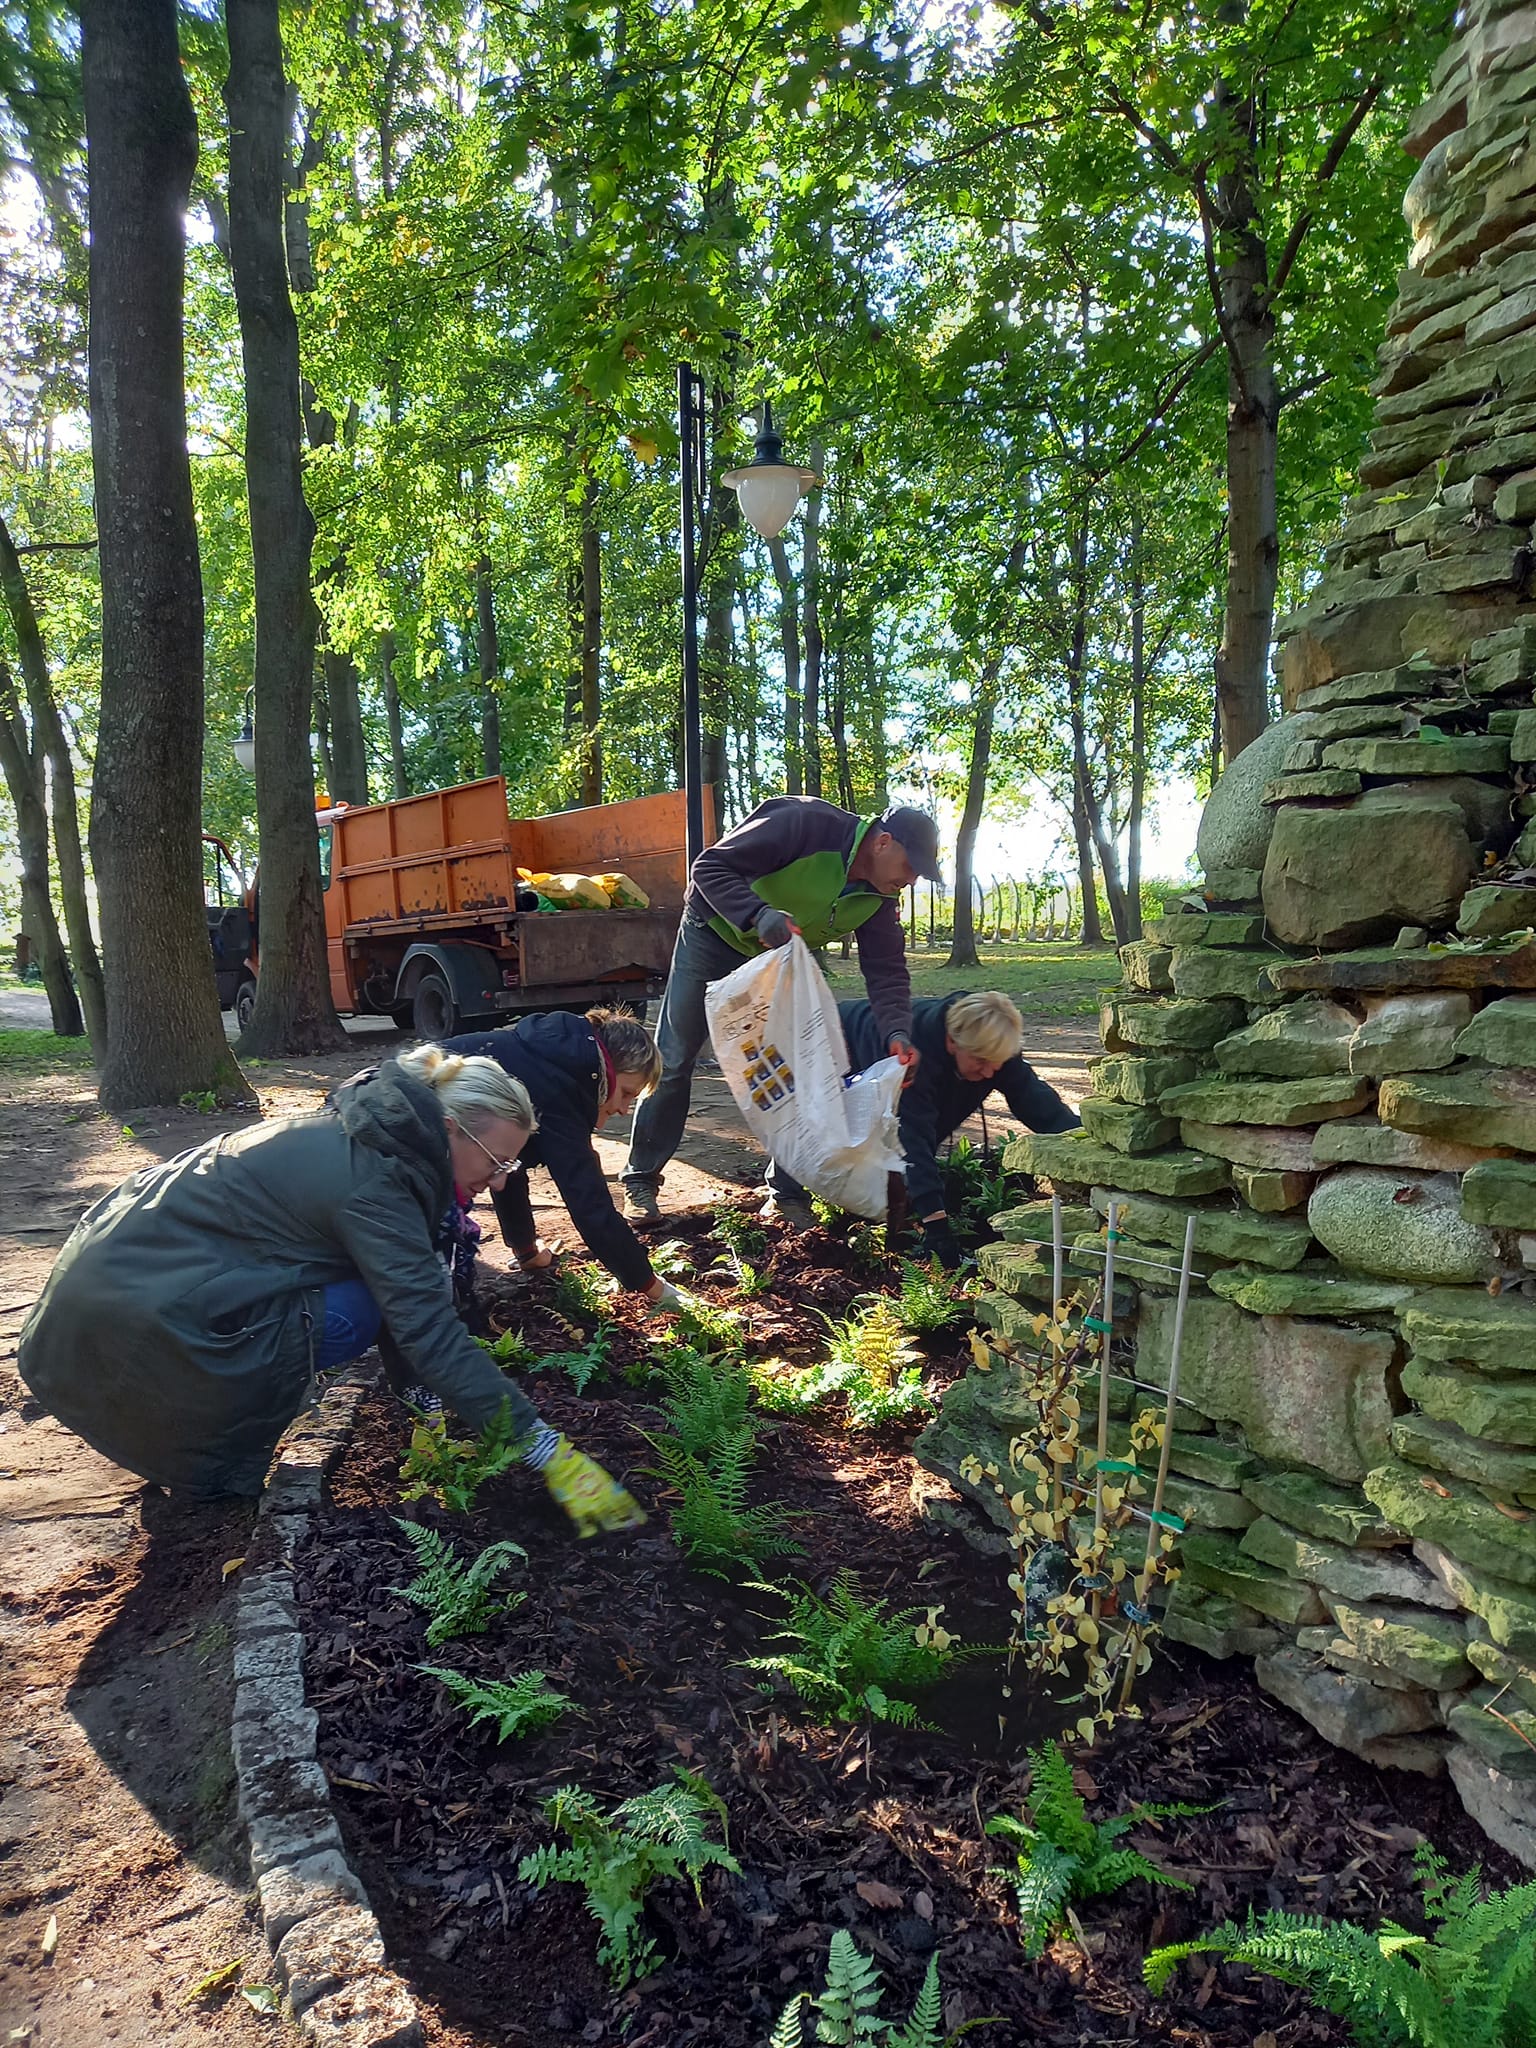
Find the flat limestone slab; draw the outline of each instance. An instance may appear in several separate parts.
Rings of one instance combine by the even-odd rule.
[[[1242,1166],[1289,1172],[1309,1172],[1313,1170],[1312,1130],[1242,1125],[1220,1125],[1181,1119],[1180,1132],[1184,1144],[1204,1156],[1228,1161]]]
[[[1126,1154],[1141,1155],[1161,1151],[1179,1138],[1177,1122],[1153,1109],[1122,1103],[1106,1098],[1090,1096],[1079,1104],[1082,1127],[1093,1140]]]
[[[1419,1416],[1400,1419],[1428,1426],[1451,1425],[1476,1438],[1524,1448],[1529,1470],[1536,1474],[1536,1459],[1530,1455],[1536,1448],[1536,1376],[1519,1374],[1496,1375],[1412,1355],[1402,1370],[1402,1392],[1424,1412]],[[1397,1454],[1417,1463],[1401,1445]]]
[[[1536,1069],[1536,997],[1511,996],[1498,999],[1486,1005],[1459,1035],[1455,1047],[1457,1057],[1475,1059],[1495,1065]]]
[[[1327,1612],[1315,1589],[1245,1555],[1236,1542],[1218,1532],[1189,1531],[1181,1547],[1183,1573],[1188,1580],[1293,1628],[1321,1623]]]
[[[1434,1075],[1392,1077],[1381,1083],[1377,1111],[1382,1121],[1396,1128],[1469,1145],[1536,1153],[1536,1074],[1521,1070],[1467,1065]]]
[[[1209,1194],[1227,1184],[1227,1172],[1223,1161],[1186,1150],[1173,1150],[1134,1158],[1094,1141],[1083,1131],[1055,1134],[1019,1134],[1004,1147],[1004,1167],[1070,1185],[1119,1184],[1131,1191],[1175,1196]]]
[[[1493,775],[1506,773],[1509,765],[1509,740],[1491,735],[1440,740],[1367,738],[1341,740],[1326,746],[1322,758],[1324,769],[1353,770],[1363,775],[1390,777],[1455,774]]]
[[[1218,1042],[1214,1049],[1215,1062],[1225,1075],[1256,1075],[1284,1081],[1346,1075],[1349,1071],[1349,1046],[1357,1028],[1357,1018],[1344,1006],[1325,999],[1313,998],[1285,1004]]]
[[[1498,1155],[1489,1149],[1459,1144],[1393,1128],[1373,1115],[1325,1122],[1313,1138],[1313,1159],[1319,1167],[1341,1164],[1355,1164],[1426,1171],[1463,1173]]]
[[[1486,1367],[1495,1372],[1536,1372],[1536,1303],[1516,1295],[1491,1296],[1482,1288],[1427,1289],[1403,1312],[1400,1319],[1404,1337],[1417,1358]]]
[[[1256,1266],[1284,1270],[1298,1266],[1311,1247],[1311,1232],[1303,1221],[1264,1217],[1232,1208],[1191,1206],[1139,1194],[1129,1199],[1112,1188],[1093,1187],[1090,1200],[1098,1216],[1106,1216],[1110,1202],[1119,1204],[1119,1228],[1137,1237],[1182,1252],[1188,1216],[1195,1216],[1194,1248],[1197,1256],[1249,1261]]]
[[[1444,1549],[1470,1570],[1484,1570],[1529,1592],[1536,1589],[1536,1516],[1525,1522],[1512,1520],[1464,1481],[1443,1479],[1394,1460],[1372,1469],[1362,1482],[1368,1497],[1390,1518],[1418,1538]]]
[[[1089,1059],[1088,1070],[1095,1095],[1143,1107],[1156,1107],[1164,1090],[1195,1079],[1198,1071],[1196,1064],[1191,1058],[1175,1056],[1150,1057],[1122,1054]]]
[[[1233,1165],[1230,1169],[1233,1189],[1245,1205],[1263,1214],[1282,1214],[1301,1208],[1309,1197],[1315,1177],[1308,1173]]]
[[[1319,1273],[1263,1272],[1251,1266],[1237,1266],[1209,1275],[1210,1292],[1256,1315],[1351,1316],[1392,1312],[1413,1297],[1413,1287],[1403,1282],[1358,1278],[1335,1268],[1336,1277]]]
[[[1264,939],[1264,922],[1262,916],[1225,912],[1196,913],[1170,913],[1149,922],[1145,929],[1145,937],[1154,944],[1177,949],[1196,946],[1224,948],[1258,946]]]
[[[1239,1124],[1291,1128],[1355,1114],[1369,1105],[1372,1090],[1367,1079],[1340,1075],[1295,1079],[1236,1080],[1227,1078],[1192,1082],[1165,1092],[1161,1106],[1168,1115],[1212,1125]]]
[[[1536,1231],[1536,1160],[1499,1159],[1491,1158],[1478,1161],[1465,1173],[1461,1185],[1461,1211],[1468,1220],[1494,1227]]]
[[[1358,1489],[1333,1485],[1314,1472],[1295,1470],[1270,1470],[1244,1479],[1241,1490],[1266,1515],[1324,1541],[1346,1547],[1379,1549],[1406,1544],[1406,1533],[1385,1521]]]
[[[1455,1423],[1419,1414],[1400,1417],[1391,1426],[1392,1449],[1403,1460],[1464,1479],[1482,1489],[1490,1498],[1525,1507],[1536,1507],[1536,1461],[1527,1449],[1468,1434]]]
[[[1241,1003],[1234,1001],[1166,1000],[1134,1001],[1114,996],[1101,1009],[1101,1032],[1107,1051],[1192,1052],[1205,1051],[1244,1022],[1247,1013]]]
[[[1281,992],[1385,993],[1418,989],[1536,988],[1536,941],[1525,941],[1512,946],[1454,953],[1433,944],[1415,952],[1398,952],[1387,946],[1341,952],[1309,960],[1276,960],[1268,972],[1275,988]]]

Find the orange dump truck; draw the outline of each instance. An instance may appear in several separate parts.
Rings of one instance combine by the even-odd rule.
[[[533,818],[510,816],[505,781],[498,777],[375,805],[319,813],[330,985],[338,1012],[389,1016],[424,1038],[442,1039],[468,1028],[484,1028],[524,1011],[621,1003],[640,1012],[662,986],[680,916],[686,877],[684,796],[674,792]],[[521,909],[532,897],[519,873],[625,874],[648,896],[649,909]],[[248,976],[235,999],[237,1014],[254,999],[254,980]],[[705,790],[706,839],[714,838],[713,790]]]

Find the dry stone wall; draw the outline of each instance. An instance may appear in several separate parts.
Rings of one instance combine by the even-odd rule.
[[[1536,8],[1483,3],[1471,6],[1407,140],[1420,165],[1405,202],[1414,244],[1382,351],[1375,424],[1348,519],[1306,608],[1281,623],[1277,666],[1285,715],[1235,762],[1213,792],[1198,834],[1203,883],[1121,956],[1124,984],[1108,1001],[1081,1132],[1015,1139],[1005,1161],[1064,1192],[1081,1276],[1101,1271],[1103,1218],[1121,1204],[1119,1322],[1135,1331],[1137,1377],[1166,1385],[1178,1251],[1190,1212],[1198,1219],[1170,1503],[1191,1525],[1166,1631],[1217,1656],[1254,1656],[1260,1682],[1334,1742],[1373,1762],[1452,1777],[1488,1833],[1536,1867],[1536,585]],[[982,1544],[1003,1540],[958,1468],[966,1449],[993,1459],[1019,1425],[1000,1358],[957,1388],[922,1444],[938,1513],[963,1513]],[[985,1325],[1018,1338],[1051,1295],[1048,1211],[1032,1204],[1000,1220],[1004,1240],[983,1253]]]

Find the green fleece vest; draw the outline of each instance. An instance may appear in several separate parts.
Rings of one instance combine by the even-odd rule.
[[[876,821],[860,818],[847,859],[833,849],[806,856],[753,881],[751,887],[769,905],[785,912],[800,929],[807,944],[814,950],[848,934],[870,919],[888,899],[865,882],[848,887],[848,872],[863,839]],[[716,912],[708,921],[711,928],[744,956],[751,957],[765,949],[754,931],[743,931]]]

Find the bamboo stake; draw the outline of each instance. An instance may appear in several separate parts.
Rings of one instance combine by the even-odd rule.
[[[1097,1447],[1095,1465],[1095,1542],[1103,1525],[1103,1502],[1104,1480],[1102,1464],[1107,1455],[1109,1418],[1109,1373],[1114,1321],[1115,1253],[1119,1235],[1118,1224],[1120,1205],[1112,1199],[1108,1204],[1104,1276],[1100,1333]],[[1101,1592],[1094,1591],[1090,1611],[1097,1620],[1101,1609]]]
[[[1058,1315],[1062,1299],[1064,1279],[1063,1211],[1061,1196],[1057,1193],[1052,1196],[1052,1229],[1053,1273],[1052,1316]]]
[[[1161,1526],[1157,1518],[1161,1514],[1170,1462],[1175,1405],[1177,1401],[1183,1337],[1193,1257],[1196,1217],[1191,1213],[1187,1218],[1171,1352],[1159,1459],[1147,1529],[1147,1540],[1142,1569],[1136,1581],[1137,1606],[1144,1608],[1149,1594],[1153,1562],[1158,1549]],[[1127,1704],[1138,1665],[1143,1624],[1135,1623],[1127,1632],[1127,1659],[1120,1704]]]

